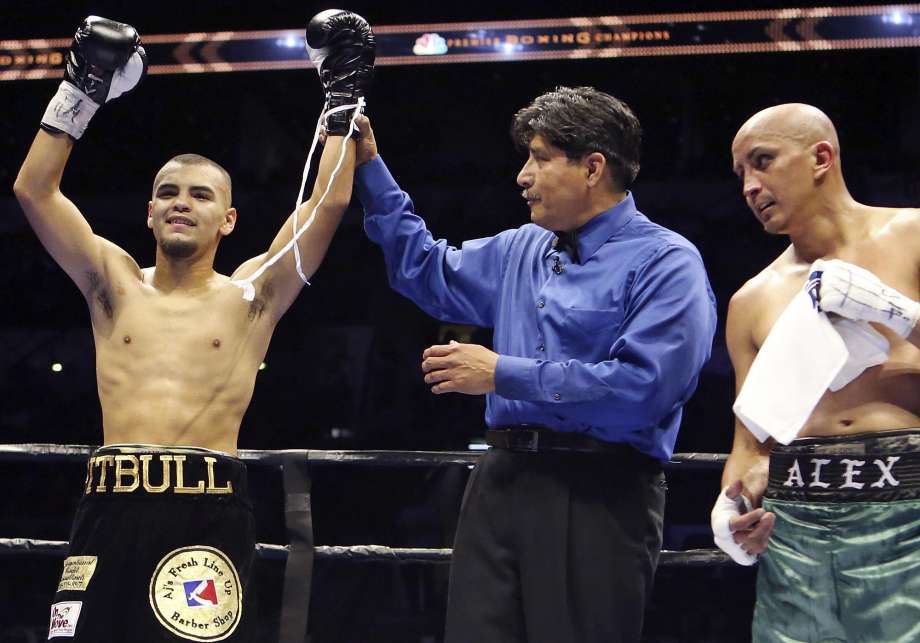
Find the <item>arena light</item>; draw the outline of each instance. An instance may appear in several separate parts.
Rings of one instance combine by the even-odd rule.
[[[920,35],[911,26],[920,20],[920,4],[898,5],[801,7],[784,9],[577,17],[551,19],[396,25],[373,25],[377,40],[377,65],[402,65],[605,58],[819,52],[823,51],[920,47]],[[312,66],[305,56],[302,29],[208,32],[143,36],[152,75],[295,69]],[[0,80],[59,79],[71,36],[54,39],[0,40]],[[888,27],[880,33],[879,22]]]
[[[305,40],[301,37],[296,37],[293,35],[286,36],[288,37],[276,39],[276,46],[292,49],[301,49],[305,47]]]
[[[913,25],[913,16],[910,14],[900,10],[896,10],[882,15],[882,22],[898,26],[907,25]]]

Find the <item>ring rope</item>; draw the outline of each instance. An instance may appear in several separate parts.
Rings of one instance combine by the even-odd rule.
[[[237,457],[248,463],[264,465],[281,465],[286,455],[296,455],[302,457],[310,464],[358,464],[372,466],[435,466],[453,464],[474,466],[484,452],[468,451],[400,451],[378,450],[260,450],[240,449]],[[26,462],[42,460],[57,462],[65,461],[76,462],[85,461],[97,447],[88,445],[33,444],[0,444],[0,462],[21,461]],[[724,465],[727,455],[722,453],[675,453],[671,460],[665,463],[665,468],[670,470],[715,469]]]
[[[353,562],[442,563],[449,563],[452,555],[452,548],[397,548],[379,545],[355,545],[351,546],[316,546],[315,558],[325,560],[341,560]],[[70,543],[66,541],[57,541],[26,538],[0,538],[0,558],[24,556],[66,557]],[[734,566],[729,556],[717,549],[695,549],[682,551],[663,550],[660,554],[659,566],[681,567]],[[259,558],[271,561],[283,561],[287,559],[289,547],[284,545],[256,543],[256,553]]]
[[[309,480],[309,465],[351,464],[355,465],[400,467],[411,466],[474,465],[482,455],[482,451],[381,451],[345,450],[239,450],[238,457],[247,463],[277,466],[287,474],[303,468],[302,474]],[[305,573],[307,586],[312,583],[312,559],[358,562],[382,562],[436,564],[450,563],[452,549],[394,548],[380,545],[312,546],[312,526],[309,522],[304,525],[287,524],[288,528],[304,527],[310,535],[307,561],[303,559],[304,551],[290,549],[290,545],[256,543],[256,555],[264,560],[281,561],[288,567],[307,565]],[[85,462],[97,447],[88,445],[31,444],[0,444],[0,462]],[[24,538],[0,538],[0,558],[20,556],[47,556],[64,558],[69,550],[69,542]],[[689,567],[734,566],[730,557],[716,548],[679,551],[664,550],[660,553],[659,564],[664,567]],[[664,467],[671,470],[718,469],[728,457],[724,454],[701,453],[678,453]],[[286,514],[286,524],[291,520]]]

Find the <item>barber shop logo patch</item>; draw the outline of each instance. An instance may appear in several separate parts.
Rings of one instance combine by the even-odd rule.
[[[219,641],[231,635],[239,623],[242,607],[242,593],[237,572],[229,558],[220,550],[206,546],[189,546],[172,551],[159,562],[152,576],[150,586],[150,605],[159,622],[169,631],[183,638],[195,641]]]

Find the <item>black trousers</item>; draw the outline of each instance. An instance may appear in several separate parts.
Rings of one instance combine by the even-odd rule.
[[[447,615],[446,643],[608,643],[640,641],[645,603],[650,593],[661,544],[666,484],[659,465],[640,456],[633,460],[610,454],[559,452],[524,453],[492,448],[486,453],[472,473],[466,489],[454,546]]]

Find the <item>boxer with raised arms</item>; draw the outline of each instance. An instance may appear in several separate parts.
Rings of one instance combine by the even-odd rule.
[[[43,246],[79,287],[89,307],[96,349],[97,379],[103,419],[102,446],[89,461],[85,491],[73,525],[70,548],[52,610],[49,638],[65,637],[84,642],[195,640],[248,641],[254,627],[247,586],[254,552],[254,524],[246,488],[245,466],[235,456],[242,417],[250,401],[257,372],[277,323],[323,258],[351,196],[355,144],[347,135],[354,129],[351,106],[363,97],[374,61],[374,39],[368,24],[356,14],[335,10],[315,17],[307,34],[326,93],[327,135],[313,195],[295,210],[302,222],[315,215],[311,228],[296,239],[298,259],[278,252],[294,243],[293,218],[283,225],[266,253],[243,263],[232,275],[217,274],[212,263],[221,240],[233,232],[239,216],[232,204],[230,175],[214,161],[188,153],[169,160],[156,175],[145,218],[157,244],[155,265],[143,269],[118,245],[96,235],[76,205],[60,191],[61,179],[73,148],[99,107],[136,87],[146,72],[146,59],[137,31],[129,25],[91,15],[78,30],[66,60],[66,72],[16,180],[15,194]],[[255,293],[250,302],[236,285],[249,279]]]

